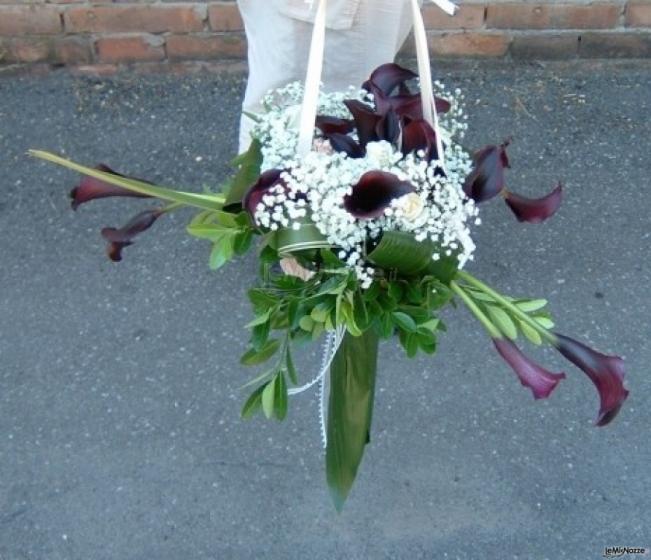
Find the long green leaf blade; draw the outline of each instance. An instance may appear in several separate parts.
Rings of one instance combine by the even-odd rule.
[[[224,196],[218,195],[200,194],[174,190],[127,178],[118,176],[81,165],[51,153],[38,150],[30,150],[29,154],[33,156],[95,178],[131,191],[161,199],[208,210],[220,209],[224,202]]]
[[[363,455],[365,446],[368,442],[372,415],[377,362],[378,338],[374,331],[370,329],[358,337],[354,337],[347,332],[330,368],[331,384],[328,413],[326,460],[327,479],[336,509],[340,512],[353,484]]]

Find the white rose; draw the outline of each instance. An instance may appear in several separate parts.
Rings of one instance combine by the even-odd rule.
[[[415,220],[424,210],[424,203],[420,196],[417,193],[413,192],[403,196],[398,199],[399,206],[405,219],[411,221]]]
[[[391,143],[384,140],[377,142],[369,142],[366,147],[366,157],[375,165],[380,168],[384,168],[388,167],[392,164],[392,160],[394,153],[394,149]]]

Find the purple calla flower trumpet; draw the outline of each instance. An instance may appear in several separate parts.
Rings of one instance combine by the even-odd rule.
[[[101,230],[102,237],[109,243],[107,247],[107,254],[112,261],[117,262],[122,261],[122,250],[126,247],[132,245],[134,237],[150,228],[154,223],[166,210],[160,209],[152,209],[141,212],[132,218],[126,225],[121,228],[116,228],[108,227]]]
[[[493,339],[494,344],[502,358],[507,362],[518,376],[522,385],[531,389],[535,399],[547,398],[552,392],[561,380],[566,377],[565,373],[553,373],[543,368],[531,360],[520,351],[514,343],[507,339]]]
[[[367,219],[381,216],[393,200],[415,191],[415,189],[411,183],[401,180],[394,174],[381,171],[369,171],[362,176],[357,184],[353,186],[353,193],[344,197],[344,206],[349,213],[358,218]]]
[[[74,211],[82,204],[97,199],[101,198],[118,196],[123,197],[131,197],[150,198],[146,195],[142,194],[119,187],[93,177],[83,175],[78,186],[70,190],[71,206]],[[98,164],[95,169],[121,177],[129,178],[128,176],[120,174],[104,164]],[[138,178],[139,181],[148,182]]]
[[[544,197],[537,199],[532,199],[504,190],[503,193],[506,202],[520,222],[539,223],[554,215],[559,208],[562,202],[562,186],[560,182],[554,190]]]
[[[432,127],[425,120],[417,120],[408,124],[403,130],[402,145],[402,152],[406,155],[415,151],[424,150],[425,154],[424,158],[428,161],[431,161],[438,158],[436,142],[436,134]]]
[[[267,194],[277,187],[286,190],[286,183],[281,177],[283,170],[276,169],[272,169],[262,173],[255,184],[250,187],[243,200],[243,206],[255,222],[255,213],[258,205],[262,200],[264,195]]]
[[[556,333],[557,341],[555,345],[561,354],[585,372],[597,388],[600,396],[600,408],[595,424],[599,426],[605,426],[615,418],[629,394],[624,385],[625,374],[623,361],[621,357],[602,354],[577,341],[563,335]]]
[[[478,151],[474,156],[474,169],[467,178],[464,185],[464,191],[468,197],[472,199],[476,202],[482,202],[490,199],[499,194],[505,186],[504,173],[504,169],[510,167],[510,165],[506,149],[510,141],[508,140],[499,146],[494,145],[488,146]]]

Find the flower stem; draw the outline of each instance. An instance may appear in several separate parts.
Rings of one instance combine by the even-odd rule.
[[[537,322],[511,302],[500,294],[481,281],[464,271],[460,270],[457,273],[457,277],[462,279],[468,283],[492,298],[506,308],[524,322],[534,329],[548,342],[556,346],[557,340],[556,336]]]
[[[450,281],[450,288],[461,298],[464,303],[473,314],[481,323],[485,327],[489,334],[494,339],[499,339],[503,338],[501,333],[477,305],[468,295],[455,281]]]

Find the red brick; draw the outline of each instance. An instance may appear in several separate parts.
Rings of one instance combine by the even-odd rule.
[[[579,43],[579,37],[577,33],[561,34],[533,34],[515,35],[512,39],[510,53],[514,59],[536,59],[540,60],[563,59],[573,58],[577,56]]]
[[[423,7],[423,17],[426,28],[435,30],[440,29],[475,29],[483,26],[485,13],[485,8],[483,5],[461,4],[459,8],[454,16],[449,16],[439,8],[433,5]]]
[[[97,40],[97,47],[98,61],[106,63],[114,63],[144,61],[157,61],[165,59],[165,53],[163,45],[164,41],[162,38],[149,35],[137,35],[133,36],[107,37],[102,37]]]
[[[69,65],[78,64],[90,64],[93,60],[93,45],[89,39],[81,37],[63,37],[54,39],[54,60],[58,63]]]
[[[579,49],[579,53],[581,57],[590,58],[647,58],[651,57],[651,33],[621,32],[594,32],[582,34]]]
[[[44,37],[32,38],[16,38],[8,41],[5,47],[6,52],[4,62],[32,63],[51,60],[52,50],[51,38]]]
[[[208,35],[174,35],[167,37],[166,44],[167,55],[170,60],[199,60],[233,58],[243,58],[246,54],[246,41],[243,34],[228,33],[230,34]]]
[[[212,4],[208,7],[208,11],[210,26],[214,31],[238,31],[244,29],[242,18],[236,4],[235,3],[222,3]]]
[[[647,2],[629,2],[626,11],[626,25],[633,27],[651,27],[651,3]]]
[[[495,57],[502,56],[507,52],[510,40],[508,36],[502,34],[480,33],[455,33],[453,34],[430,34],[429,39],[430,50],[436,56],[449,57],[453,56],[478,57]]]
[[[0,35],[11,36],[21,36],[31,34],[55,34],[61,32],[61,24],[59,12],[57,8],[52,6],[48,6],[28,5],[30,6],[0,6]]]
[[[203,21],[206,16],[206,6],[199,4],[185,5],[122,5],[87,7],[73,7],[67,10],[64,15],[64,22],[66,31],[71,33],[98,32],[186,32],[199,31],[203,30]]]
[[[622,6],[608,3],[583,5],[561,4],[537,4],[507,3],[489,5],[487,9],[486,24],[488,28],[509,29],[600,29],[613,28],[618,26]]]

